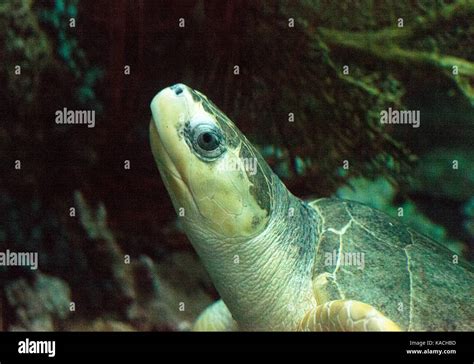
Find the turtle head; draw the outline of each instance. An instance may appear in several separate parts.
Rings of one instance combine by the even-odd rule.
[[[213,241],[246,240],[260,233],[267,226],[272,206],[272,186],[275,176],[258,152],[232,122],[211,102],[203,94],[182,84],[177,84],[164,89],[155,96],[151,102],[152,118],[150,125],[150,137],[153,154],[176,211],[184,223],[184,228],[194,245],[197,240],[199,245]]]

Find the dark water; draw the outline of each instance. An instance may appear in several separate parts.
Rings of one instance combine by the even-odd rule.
[[[468,2],[453,13],[448,3],[427,1],[334,2],[196,1],[94,1],[54,0],[31,3],[26,1],[6,1],[0,8],[1,79],[0,98],[0,251],[38,253],[38,270],[25,266],[0,266],[2,330],[185,330],[218,294],[183,233],[151,155],[148,138],[151,98],[160,90],[179,81],[203,92],[227,114],[259,149],[290,190],[299,197],[334,196],[360,201],[396,217],[401,207],[404,212],[402,221],[450,248],[463,259],[473,260],[474,230],[474,53],[473,6]],[[419,112],[419,125],[381,123],[381,112],[388,110]],[[185,302],[186,310],[175,309]]]

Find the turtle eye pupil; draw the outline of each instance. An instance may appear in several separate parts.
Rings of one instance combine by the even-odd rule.
[[[186,138],[191,147],[198,157],[207,161],[211,161],[216,159],[224,153],[226,149],[225,146],[225,137],[218,127],[210,123],[201,123],[187,130]]]
[[[202,136],[204,143],[210,143],[212,139],[212,137],[210,133],[203,133],[203,136]]]
[[[202,133],[201,133],[198,139],[198,143],[200,147],[204,150],[209,151],[215,150],[219,145],[219,141],[217,137],[217,136],[210,132],[204,132]]]

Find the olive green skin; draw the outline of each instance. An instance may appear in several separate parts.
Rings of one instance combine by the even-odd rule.
[[[316,254],[313,269],[313,279],[324,273],[331,273],[324,289],[327,299],[350,299],[362,301],[375,307],[400,326],[402,330],[415,331],[455,331],[474,330],[474,270],[472,264],[457,258],[453,252],[377,210],[356,202],[323,198],[310,203],[320,218]],[[339,252],[342,245],[342,252],[359,252],[364,254],[364,266],[362,270],[355,265],[340,266],[334,275],[335,267],[327,264],[327,253],[335,251]],[[340,231],[345,229],[345,233],[339,235],[333,231]]]
[[[227,148],[245,158],[255,158],[259,164],[257,173],[244,175],[240,173],[234,176],[238,188],[219,202],[223,205],[240,198],[234,191],[245,191],[246,203],[259,208],[245,210],[249,221],[256,222],[255,231],[241,236],[233,232],[220,238],[215,232],[216,227],[210,219],[183,220],[185,231],[201,259],[222,299],[204,316],[203,325],[221,329],[260,330],[297,330],[305,315],[324,303],[336,300],[351,300],[370,305],[404,330],[437,331],[474,330],[474,270],[472,265],[456,257],[452,252],[394,219],[377,210],[356,202],[325,198],[307,203],[291,194],[252,145],[230,120],[201,93],[182,85],[182,96],[168,92],[161,94],[176,106],[176,97],[184,97],[183,110],[201,104],[204,111],[215,118],[215,123],[224,135]],[[177,170],[162,164],[171,158],[160,160],[160,150],[168,156],[173,150],[170,144],[167,150],[152,147],[160,145],[161,137],[172,138],[175,134],[158,135],[156,125],[152,123],[151,133],[152,149],[160,171]],[[216,189],[222,176],[209,164],[201,166],[208,172],[200,185],[209,186],[209,195]],[[361,254],[364,258],[363,268],[356,264],[344,265],[337,259],[328,264],[327,257],[334,253],[340,257],[347,253]],[[163,130],[175,130],[180,137],[181,124],[174,121],[178,115],[157,113],[154,123],[168,126]],[[166,173],[161,173],[176,207],[186,205],[187,201],[178,201]],[[194,163],[202,163],[191,149],[176,148],[190,158],[182,159]],[[250,219],[250,214],[265,211],[265,218]],[[152,101],[152,110],[159,111],[161,103]],[[340,329],[344,330],[348,327],[342,323]],[[235,264],[235,257],[239,257],[239,263]],[[209,216],[218,217],[210,211]]]

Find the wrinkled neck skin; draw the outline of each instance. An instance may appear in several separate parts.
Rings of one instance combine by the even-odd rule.
[[[233,241],[206,238],[203,242],[196,236],[188,235],[211,277],[216,288],[238,324],[241,330],[259,331],[276,330],[295,330],[308,308],[316,305],[312,291],[312,268],[315,254],[317,233],[316,228],[317,224],[315,212],[305,203],[291,194],[277,177],[273,176],[274,180],[272,193],[274,197],[271,217],[267,226],[261,233],[249,240]]]

